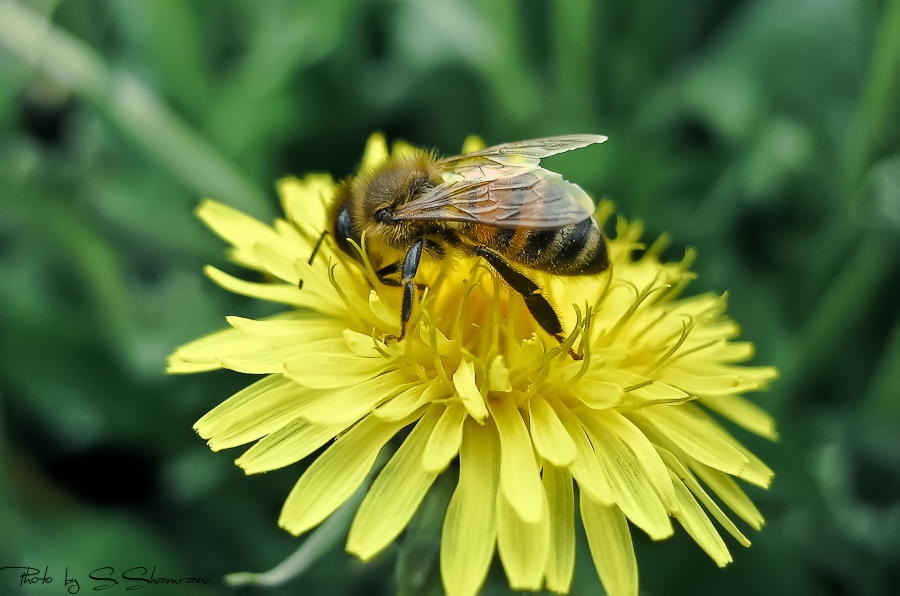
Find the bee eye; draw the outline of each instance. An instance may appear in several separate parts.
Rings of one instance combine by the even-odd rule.
[[[392,212],[388,209],[380,209],[375,212],[374,216],[375,220],[379,223],[390,225],[397,223],[393,216]]]

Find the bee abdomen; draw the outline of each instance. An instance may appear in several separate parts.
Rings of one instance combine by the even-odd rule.
[[[561,275],[582,275],[602,272],[608,268],[608,259],[606,243],[598,224],[593,218],[587,218],[581,222],[553,230],[518,230],[515,235],[524,234],[524,241],[518,254],[509,256],[522,263],[533,268]],[[510,244],[510,248],[515,250],[516,238]]]

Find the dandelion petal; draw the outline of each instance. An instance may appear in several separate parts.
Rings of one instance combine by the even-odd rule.
[[[671,535],[673,530],[667,511],[646,475],[635,455],[616,435],[594,432],[598,428],[592,424],[585,427],[605,470],[614,494],[617,505],[632,522],[643,530],[654,540],[661,540]]]
[[[582,491],[588,493],[594,501],[606,504],[615,504],[615,496],[609,482],[607,474],[601,465],[600,461],[577,418],[564,407],[553,408],[559,416],[568,434],[575,444],[577,453],[575,460],[569,468]]]
[[[395,423],[384,423],[371,416],[366,418],[343,435],[312,463],[291,491],[283,507],[278,524],[292,534],[299,535],[317,525],[351,497],[363,481],[374,463],[379,452],[391,437],[410,421],[405,420]]]
[[[270,392],[290,388],[294,383],[281,375],[268,375],[240,391],[217,406],[197,421],[194,425],[194,429],[204,438],[209,438],[209,431],[221,417],[236,410],[243,405],[257,398]]]
[[[435,388],[439,389],[440,383],[433,383],[426,385],[418,384],[411,387],[391,399],[374,410],[373,414],[377,417],[385,421],[391,421],[398,420],[410,415],[419,408],[433,401],[433,397],[437,392]]]
[[[471,363],[462,358],[458,369],[453,375],[453,383],[464,405],[470,414],[475,420],[480,422],[484,420],[488,414],[484,399],[477,387],[475,379],[474,367]]]
[[[658,446],[659,453],[670,469],[685,485],[689,490],[729,533],[744,547],[749,547],[751,543],[739,530],[734,523],[708,494],[687,467],[671,453],[665,449]]]
[[[645,409],[635,414],[638,418],[646,420],[656,427],[662,435],[667,437],[690,456],[707,465],[733,475],[739,475],[748,460],[722,437],[719,430],[690,413],[685,405],[662,405]]]
[[[624,391],[621,385],[603,381],[594,381],[585,377],[575,386],[574,391],[578,398],[588,407],[594,409],[601,409],[613,407],[621,403],[624,397]]]
[[[529,401],[529,408],[531,428],[531,437],[537,450],[541,456],[558,466],[566,467],[574,462],[577,455],[577,447],[556,414],[543,398],[539,396],[533,396]]]
[[[350,423],[338,425],[319,425],[300,418],[284,426],[260,440],[234,462],[248,474],[261,473],[281,468],[294,463],[308,456],[348,427]]]
[[[392,367],[392,361],[385,358],[362,358],[348,350],[341,339],[340,346],[332,343],[329,351],[323,347],[320,351],[311,344],[308,352],[287,362],[284,374],[303,386],[313,388],[330,388],[345,387],[367,381]]]
[[[510,392],[513,388],[510,381],[509,372],[503,361],[503,357],[499,355],[493,359],[489,372],[489,378],[491,391],[504,392]]]
[[[369,413],[381,402],[387,400],[409,388],[411,383],[404,382],[408,379],[404,374],[397,371],[390,371],[353,386],[332,391],[333,395],[329,397],[313,401],[298,409],[299,414],[313,422],[324,424],[334,424],[349,421],[354,421]]]
[[[568,593],[571,587],[573,577],[576,548],[574,528],[574,493],[571,474],[564,468],[546,464],[543,469],[542,481],[547,498],[550,527],[550,547],[545,572],[547,589],[557,593]]]
[[[490,407],[498,430],[501,449],[500,484],[510,503],[526,523],[538,523],[544,515],[544,495],[530,437],[520,413],[511,397],[504,396],[491,400]]]
[[[440,407],[432,406],[421,419],[373,483],[359,509],[351,526],[346,549],[363,560],[368,560],[388,546],[407,525],[437,476],[436,472],[428,472],[422,467],[421,460],[426,443],[439,417]]]
[[[703,405],[717,412],[750,431],[771,440],[776,440],[778,436],[773,418],[766,412],[743,397],[732,395],[701,399]]]
[[[297,417],[297,408],[307,401],[319,398],[322,392],[304,388],[277,374],[272,377],[283,379],[287,383],[280,383],[220,417],[216,418],[214,423],[198,429],[202,436],[207,435],[209,447],[215,451],[242,445],[270,434]]]
[[[442,579],[447,596],[473,596],[478,593],[485,580],[493,555],[497,532],[495,507],[499,476],[499,444],[493,425],[479,425],[472,420],[467,420],[465,426],[465,440],[460,451],[460,465],[459,482],[448,507],[441,537],[441,556],[440,563]]]
[[[681,524],[695,541],[713,560],[720,567],[724,567],[733,560],[723,540],[701,507],[687,488],[673,473],[673,483],[680,507],[676,517]]]
[[[733,479],[726,474],[697,462],[689,462],[691,468],[715,494],[719,496],[726,505],[754,529],[760,529],[764,523],[764,517],[746,494]]]
[[[458,405],[452,405],[445,408],[431,434],[428,440],[422,459],[423,468],[430,472],[442,472],[459,451],[463,436],[463,426],[466,419],[466,409]]]
[[[378,133],[370,135],[364,153],[361,166],[361,171],[367,171],[375,168],[385,161],[388,157],[388,148],[386,140],[383,134]]]
[[[665,464],[652,443],[627,417],[615,411],[611,410],[597,413],[593,416],[586,417],[586,422],[591,421],[594,425],[594,432],[600,431],[616,435],[622,442],[635,456],[635,460],[640,466],[649,482],[665,507],[668,513],[675,513],[678,508],[675,492]]]
[[[310,301],[310,293],[302,293],[297,286],[286,284],[264,283],[249,282],[239,279],[211,266],[206,266],[203,271],[216,283],[222,287],[237,294],[257,298],[263,300],[299,306],[308,306],[313,307],[317,305],[318,301]]]
[[[580,500],[580,510],[591,554],[606,593],[610,596],[638,596],[638,576],[637,563],[630,533],[625,516],[616,505],[609,506],[597,503],[583,494]]]
[[[508,578],[510,587],[516,590],[538,591],[542,586],[544,573],[550,544],[550,519],[545,515],[536,522],[527,522],[521,518],[510,499],[501,491],[497,492],[497,542],[498,552]]]
[[[248,215],[238,210],[213,200],[205,199],[198,207],[195,212],[197,216],[222,238],[234,246],[249,249],[254,245],[261,242],[270,243],[277,243],[280,239],[271,227]]]
[[[334,183],[330,175],[318,174],[305,176],[302,180],[292,177],[281,179],[277,186],[285,213],[290,221],[310,227],[313,234],[322,228],[325,222],[326,210],[326,200],[330,201],[332,195],[334,191]]]

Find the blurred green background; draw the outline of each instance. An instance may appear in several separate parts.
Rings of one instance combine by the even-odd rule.
[[[64,594],[64,568],[89,591],[88,572],[100,568],[157,567],[156,577],[211,577],[207,587],[153,586],[158,594],[225,594],[221,576],[230,571],[270,569],[301,544],[275,526],[281,504],[305,464],[249,479],[231,463],[239,452],[212,454],[190,428],[196,419],[249,380],[231,371],[171,378],[162,373],[167,354],[182,342],[224,326],[224,315],[262,316],[278,309],[226,294],[201,275],[203,263],[224,264],[224,247],[191,213],[201,197],[210,196],[268,220],[279,210],[273,184],[280,176],[316,171],[351,174],[371,131],[454,154],[470,132],[494,143],[572,132],[607,133],[608,143],[553,159],[549,165],[647,225],[648,240],[667,230],[675,239],[666,256],[678,260],[688,245],[700,250],[693,291],[729,291],[730,312],[757,347],[756,363],[778,365],[783,375],[770,392],[754,397],[777,417],[782,439],[775,444],[734,431],[777,472],[769,492],[747,487],[769,522],[748,551],[728,539],[736,563],[720,571],[682,531],[660,545],[635,532],[643,594],[900,595],[900,112],[900,0],[712,0],[600,2],[521,0],[264,0],[0,0],[0,548],[0,565],[48,566],[55,583],[22,588],[26,594]],[[364,567],[338,547],[293,583],[272,590],[244,589],[241,594],[392,594],[403,542]],[[601,591],[581,534],[573,595]],[[18,572],[0,571],[0,594],[18,594]],[[485,594],[508,593],[500,568],[493,569]]]

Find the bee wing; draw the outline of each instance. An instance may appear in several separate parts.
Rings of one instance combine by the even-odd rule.
[[[452,157],[439,161],[439,166],[449,170],[464,170],[472,166],[476,167],[483,166],[492,162],[498,166],[536,165],[542,158],[604,142],[608,139],[604,135],[576,134],[542,138],[496,145],[473,153]]]
[[[481,177],[465,177],[439,185],[420,197],[398,207],[392,215],[395,220],[405,221],[412,220],[450,221],[477,223],[502,228],[552,229],[581,222],[591,216],[594,206],[587,194],[577,185],[564,180],[560,174],[531,165],[522,167],[502,167],[490,169]]]

